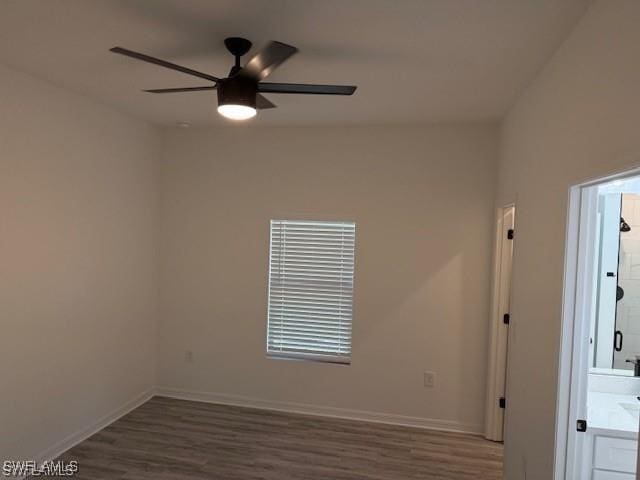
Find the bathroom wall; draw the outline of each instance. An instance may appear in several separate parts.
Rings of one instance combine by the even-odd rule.
[[[619,268],[618,273],[618,285],[624,289],[624,297],[617,303],[616,328],[623,333],[623,340],[622,351],[614,353],[613,369],[633,369],[633,365],[625,361],[632,358],[636,355],[640,355],[640,195],[632,194],[623,194],[621,213],[626,222],[632,229],[628,232],[620,232]]]

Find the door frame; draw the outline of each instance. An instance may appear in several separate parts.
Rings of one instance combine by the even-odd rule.
[[[509,204],[497,209],[492,288],[492,303],[490,327],[490,339],[488,365],[486,403],[485,426],[484,437],[494,441],[503,441],[505,416],[505,409],[499,406],[499,398],[505,397],[507,364],[508,360],[508,326],[504,321],[504,315],[509,314],[513,249],[514,239],[508,239],[508,231],[514,229],[515,223],[515,204]]]
[[[554,480],[577,479],[584,476],[582,457],[584,449],[585,435],[579,435],[576,429],[577,419],[587,419],[586,402],[589,366],[589,352],[590,320],[595,306],[593,300],[594,277],[597,266],[594,261],[596,244],[594,240],[597,230],[597,217],[588,214],[592,211],[597,211],[597,192],[595,187],[601,184],[630,177],[640,176],[640,168],[635,168],[593,179],[570,187],[569,195],[565,250],[565,266],[564,270],[562,316],[557,389],[554,476]]]

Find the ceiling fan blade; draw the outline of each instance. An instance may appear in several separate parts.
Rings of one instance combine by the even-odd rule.
[[[150,56],[120,47],[113,47],[109,51],[116,53],[140,60],[174,70],[201,78],[215,82],[220,81],[217,77],[188,68],[184,67]]]
[[[257,109],[262,110],[264,109],[277,108],[277,106],[261,94],[257,94],[256,97],[256,105]]]
[[[352,95],[357,88],[356,86],[340,85],[325,85],[303,84],[281,83],[266,83],[258,83],[258,91],[265,93],[307,94],[336,95]]]
[[[281,64],[298,51],[295,47],[276,41],[272,41],[249,60],[241,72],[242,75],[248,76],[258,81],[262,80],[270,74]]]
[[[193,87],[176,88],[154,89],[143,90],[144,92],[153,93],[170,93],[189,92],[209,90],[214,90],[218,87],[214,85],[213,86]]]

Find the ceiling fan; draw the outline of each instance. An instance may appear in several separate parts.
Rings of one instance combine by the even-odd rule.
[[[261,94],[264,93],[340,95],[353,95],[357,86],[280,83],[270,83],[262,81],[286,60],[299,50],[294,47],[274,40],[257,53],[242,67],[239,60],[251,49],[252,44],[249,40],[237,37],[231,37],[224,40],[226,48],[235,58],[235,63],[226,78],[220,78],[140,53],[120,47],[111,48],[110,51],[197,77],[213,82],[212,86],[173,88],[143,90],[152,93],[170,93],[217,90],[218,102],[218,112],[225,117],[235,120],[248,119],[256,115],[257,110],[275,108],[274,104]]]

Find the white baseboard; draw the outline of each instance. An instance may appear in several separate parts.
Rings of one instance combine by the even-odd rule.
[[[143,392],[116,409],[84,428],[66,437],[40,453],[34,459],[39,465],[43,462],[53,460],[68,450],[109,425],[128,413],[146,402],[154,396],[155,389],[151,388]]]
[[[296,403],[274,401],[241,396],[208,392],[192,391],[159,386],[156,390],[156,395],[166,397],[187,400],[245,407],[327,417],[414,427],[434,430],[481,435],[483,430],[483,424],[468,424],[449,420],[433,419],[359,410],[347,409]]]

